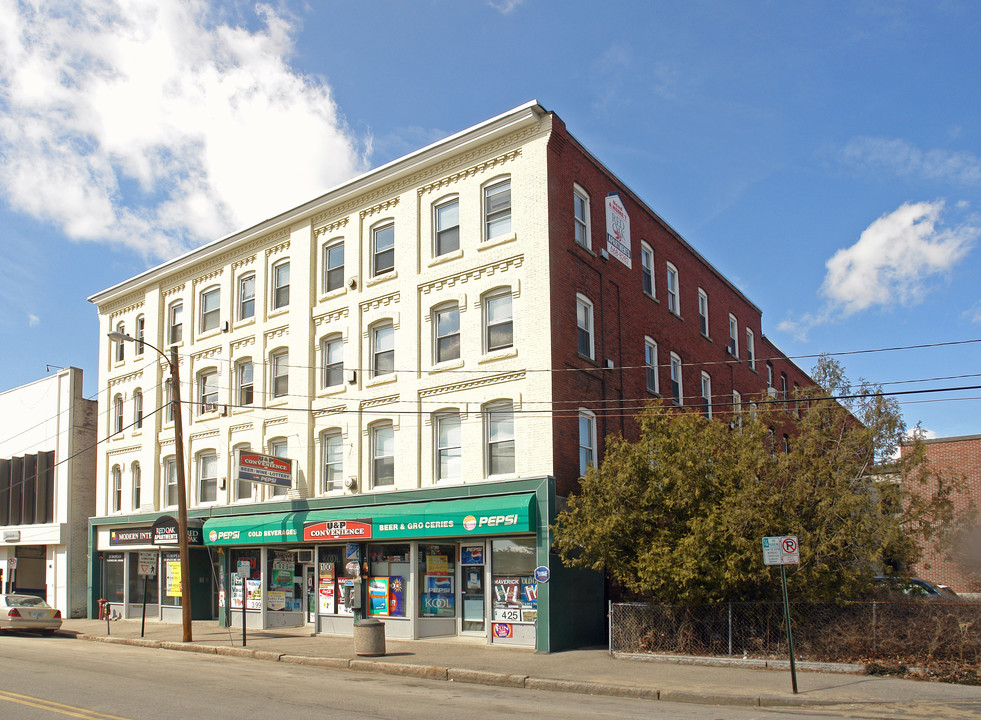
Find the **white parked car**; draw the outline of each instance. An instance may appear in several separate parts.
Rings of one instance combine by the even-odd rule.
[[[62,616],[61,611],[51,607],[42,599],[36,596],[19,594],[0,595],[0,631],[7,630],[23,630],[39,632],[46,635],[50,635],[62,626]]]

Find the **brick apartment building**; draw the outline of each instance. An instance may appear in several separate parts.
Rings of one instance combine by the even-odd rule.
[[[955,495],[955,507],[960,511],[966,510],[973,502],[974,508],[981,508],[981,434],[943,438],[924,439],[927,462],[937,471],[948,477],[964,477],[963,490]],[[961,594],[981,594],[981,532],[976,530],[951,554],[930,546],[924,547],[921,560],[913,570],[919,576],[939,584],[944,584]]]
[[[150,617],[176,622],[180,599],[174,591],[175,548],[157,541],[152,528],[175,513],[175,448],[167,365],[153,348],[178,348],[191,523],[195,528],[191,578],[194,616],[241,624],[244,589],[246,622],[253,627],[308,625],[314,632],[351,633],[354,619],[345,588],[365,582],[367,614],[383,618],[390,638],[467,635],[549,651],[603,640],[603,582],[596,574],[563,568],[549,552],[556,501],[569,494],[586,466],[602,459],[607,434],[636,432],[632,418],[646,402],[660,398],[713,415],[768,393],[776,398],[812,381],[763,336],[760,310],[569,134],[560,118],[533,101],[378,168],[274,218],[196,249],[93,296],[100,317],[100,401],[107,409],[98,472],[98,511],[90,524],[94,587],[102,587],[130,615],[144,599],[136,574],[137,555],[158,552],[160,577],[147,593]],[[250,483],[242,460],[257,453],[288,459],[291,465],[285,485]],[[129,333],[150,345],[111,342],[110,331]],[[233,574],[244,561],[253,571],[244,581]]]

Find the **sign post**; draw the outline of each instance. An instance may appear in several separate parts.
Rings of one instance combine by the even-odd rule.
[[[242,631],[243,647],[246,647],[247,643],[246,627],[247,623],[247,589],[248,579],[251,573],[251,564],[247,561],[239,561],[237,568],[237,575],[242,579],[242,609],[243,615],[242,622],[243,626]]]
[[[791,673],[793,693],[797,695],[798,691],[789,604],[787,588],[785,566],[789,564],[799,564],[799,544],[796,536],[777,536],[773,537],[764,537],[762,541],[764,565],[779,565],[781,570],[782,589]]]
[[[8,578],[7,580],[8,592],[14,592],[14,586],[17,563],[17,558],[14,556],[9,557],[7,562],[8,568]]]
[[[143,588],[142,619],[141,624],[141,638],[143,638],[145,633],[146,603],[147,605],[147,585],[149,577],[155,577],[156,569],[157,553],[153,552],[139,552],[139,561],[138,574],[144,577]]]

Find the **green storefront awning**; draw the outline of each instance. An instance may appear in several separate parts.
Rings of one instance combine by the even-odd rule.
[[[361,507],[332,510],[320,510],[235,516],[207,519],[203,531],[205,544],[216,546],[298,543],[355,542],[423,538],[483,536],[531,532],[536,531],[535,494],[522,494]]]

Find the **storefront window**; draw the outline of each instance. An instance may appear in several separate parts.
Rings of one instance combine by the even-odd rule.
[[[374,616],[405,617],[405,590],[410,573],[409,544],[387,544],[368,546],[369,569],[368,588],[368,613]]]
[[[357,558],[348,559],[346,546],[319,547],[317,567],[318,599],[318,612],[322,614],[352,616],[354,611],[346,606],[344,598],[344,587],[353,585],[358,562]]]
[[[106,558],[105,572],[106,578],[106,594],[105,599],[114,605],[124,603],[125,577],[124,553],[107,553]]]
[[[246,595],[245,600],[247,610],[261,610],[262,595],[261,576],[260,549],[232,549],[230,556],[231,587],[230,592],[231,596],[229,606],[233,610],[242,610],[243,600],[243,578],[238,574],[239,564],[245,562],[248,566],[248,576],[244,578]]]
[[[419,616],[425,618],[451,618],[456,616],[455,603],[455,589],[454,585],[456,545],[419,545],[419,594]]]
[[[534,623],[537,617],[537,587],[534,575],[536,564],[536,540],[532,538],[494,539],[492,545],[493,606],[495,623]]]
[[[273,551],[269,553],[267,572],[267,589],[266,608],[270,611],[300,612],[302,601],[301,567],[294,562],[295,557],[293,553],[286,551]]]
[[[146,587],[146,603],[155,605],[159,600],[158,576],[156,572],[151,576],[145,577],[139,574],[140,552],[132,552],[128,554],[129,584],[129,603],[140,604],[144,602],[144,587]]]
[[[181,602],[181,573],[180,556],[179,552],[171,551],[161,552],[161,559],[163,566],[163,596],[160,603],[165,606],[180,606]]]

